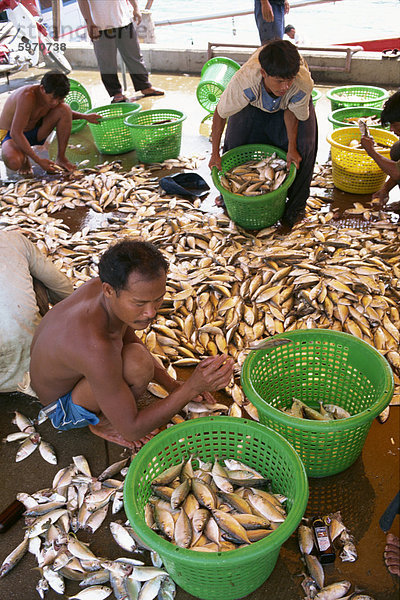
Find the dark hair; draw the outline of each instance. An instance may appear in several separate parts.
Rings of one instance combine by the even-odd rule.
[[[261,66],[268,75],[274,77],[280,77],[284,79],[292,79],[298,74],[300,66],[300,55],[297,49],[292,43],[287,40],[273,40],[265,44],[259,55],[259,61]]]
[[[43,77],[40,82],[44,89],[46,93],[52,94],[56,98],[64,99],[70,91],[70,84],[69,80],[66,75],[60,72],[56,71],[51,71],[46,73]]]
[[[383,126],[395,122],[400,122],[400,89],[392,95],[385,103],[382,110],[381,117],[381,122]]]
[[[289,34],[287,33],[290,32],[290,31],[295,29],[295,27],[293,25],[289,24],[285,27],[284,32],[285,34]]]
[[[134,271],[139,273],[149,280],[154,279],[162,272],[167,272],[168,268],[168,264],[162,254],[155,246],[148,242],[126,238],[109,246],[102,256],[99,262],[99,274],[101,281],[109,283],[114,289],[117,292],[125,288],[130,274]]]

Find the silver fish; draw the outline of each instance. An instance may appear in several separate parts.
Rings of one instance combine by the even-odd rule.
[[[0,578],[7,574],[22,558],[27,552],[29,543],[29,539],[26,534],[23,540],[4,560],[1,566],[0,571]]]

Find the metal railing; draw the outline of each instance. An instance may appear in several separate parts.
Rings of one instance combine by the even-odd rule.
[[[254,14],[254,9],[225,13],[218,13],[209,15],[205,15],[193,17],[187,17],[157,21],[153,22],[156,27],[189,23],[219,19]],[[290,2],[290,8],[292,9],[305,6],[318,4],[331,3],[343,0],[294,0]],[[149,9],[152,5],[154,0],[147,0],[146,9]]]
[[[344,54],[344,65],[340,66],[328,65],[315,65],[308,63],[308,68],[312,71],[314,70],[344,72],[350,72],[352,55],[356,52],[364,50],[361,46],[339,46],[313,47],[315,46],[299,46],[297,47],[300,53],[303,51],[333,53]],[[208,60],[214,56],[214,48],[242,48],[255,50],[260,46],[258,45],[221,43],[215,42],[208,42],[208,50],[207,52]]]

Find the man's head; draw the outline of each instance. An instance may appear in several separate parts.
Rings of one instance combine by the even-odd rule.
[[[300,55],[296,47],[290,42],[286,40],[274,40],[269,42],[264,46],[259,55],[259,60],[261,68],[261,74],[263,78],[264,84],[268,92],[272,92],[276,96],[283,96],[291,86],[300,68]]]
[[[44,91],[47,95],[51,95],[54,99],[62,100],[66,97],[70,90],[70,84],[67,76],[62,73],[55,71],[50,71],[44,75],[40,83]]]
[[[384,126],[390,123],[390,128],[396,135],[400,136],[400,89],[395,93],[386,101],[382,110],[381,117],[381,122]]]
[[[292,39],[296,38],[295,37],[295,28],[293,25],[289,24],[285,27],[284,32],[285,34]]]
[[[145,329],[155,317],[164,297],[168,264],[159,250],[149,242],[125,239],[110,246],[101,257],[99,264],[99,274],[103,287],[103,292],[110,305],[111,310],[118,319],[136,329]]]

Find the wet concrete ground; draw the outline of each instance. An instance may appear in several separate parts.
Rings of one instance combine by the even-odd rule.
[[[375,420],[372,424],[362,454],[348,471],[333,477],[310,481],[310,497],[306,514],[326,513],[340,510],[345,524],[354,535],[359,557],[354,563],[342,563],[338,557],[333,565],[325,569],[327,583],[348,579],[353,584],[351,589],[360,588],[377,600],[396,600],[399,596],[399,580],[388,574],[383,561],[384,535],[379,526],[379,519],[399,488],[399,407],[392,407],[388,421],[383,425]],[[18,491],[32,492],[50,486],[56,472],[71,463],[72,456],[83,454],[88,460],[94,475],[98,475],[104,468],[125,454],[123,448],[105,442],[85,429],[58,434],[47,421],[38,428],[43,438],[55,447],[58,457],[58,465],[50,465],[43,460],[37,451],[20,463],[15,462],[17,443],[2,444],[0,448],[0,472],[2,485],[0,510],[12,502]],[[184,122],[183,131],[182,154],[188,156],[195,154],[209,156],[210,146],[208,139],[210,121],[201,122],[206,113],[198,104],[195,93],[199,78],[153,75],[152,84],[166,89],[166,97],[141,100],[144,109],[167,107],[182,110],[191,117]],[[305,570],[293,535],[283,546],[275,569],[265,584],[247,597],[253,600],[260,600],[267,597],[276,600],[295,600],[303,597],[299,574]],[[40,575],[33,557],[28,555],[6,576],[0,580],[0,598],[6,600],[32,600],[38,597],[35,587]],[[20,394],[4,395],[0,396],[0,434],[2,438],[17,429],[11,422],[13,411],[18,410],[30,417],[37,416],[39,406],[37,402]],[[82,132],[71,137],[67,157],[77,163],[88,158],[91,166],[115,158],[98,154],[87,126]],[[126,552],[118,547],[112,538],[107,524],[92,536],[79,532],[80,539],[91,542],[90,547],[94,553],[109,558],[125,556]],[[320,127],[318,161],[323,164],[329,157],[329,146],[324,139],[330,126],[326,118],[330,110],[329,101],[323,96],[317,103],[317,115]],[[70,75],[80,81],[89,89],[95,107],[109,102],[97,72],[75,72]],[[23,521],[19,520],[8,532],[0,535],[0,564],[23,538]],[[9,90],[30,82],[36,82],[44,72],[31,70],[24,79],[18,74],[11,77],[10,86],[0,84],[0,108]],[[328,191],[327,196],[335,206],[345,207],[370,197],[351,196],[338,190]],[[79,229],[87,219],[96,219],[96,212],[79,210],[72,216],[63,215],[72,229]],[[118,156],[124,166],[130,167],[135,161],[135,152]],[[212,188],[206,157],[198,170]],[[68,582],[65,596],[69,596],[78,591],[77,583]],[[192,596],[178,589],[177,600],[188,600]],[[399,535],[399,516],[392,525],[392,531]],[[60,597],[51,589],[45,597],[51,600]],[[211,208],[216,194],[212,189],[209,195]],[[391,196],[392,201],[399,201],[397,189]],[[50,147],[50,156],[54,156],[54,142]],[[325,93],[327,89],[319,86],[319,90]],[[6,175],[3,164],[2,179]]]

